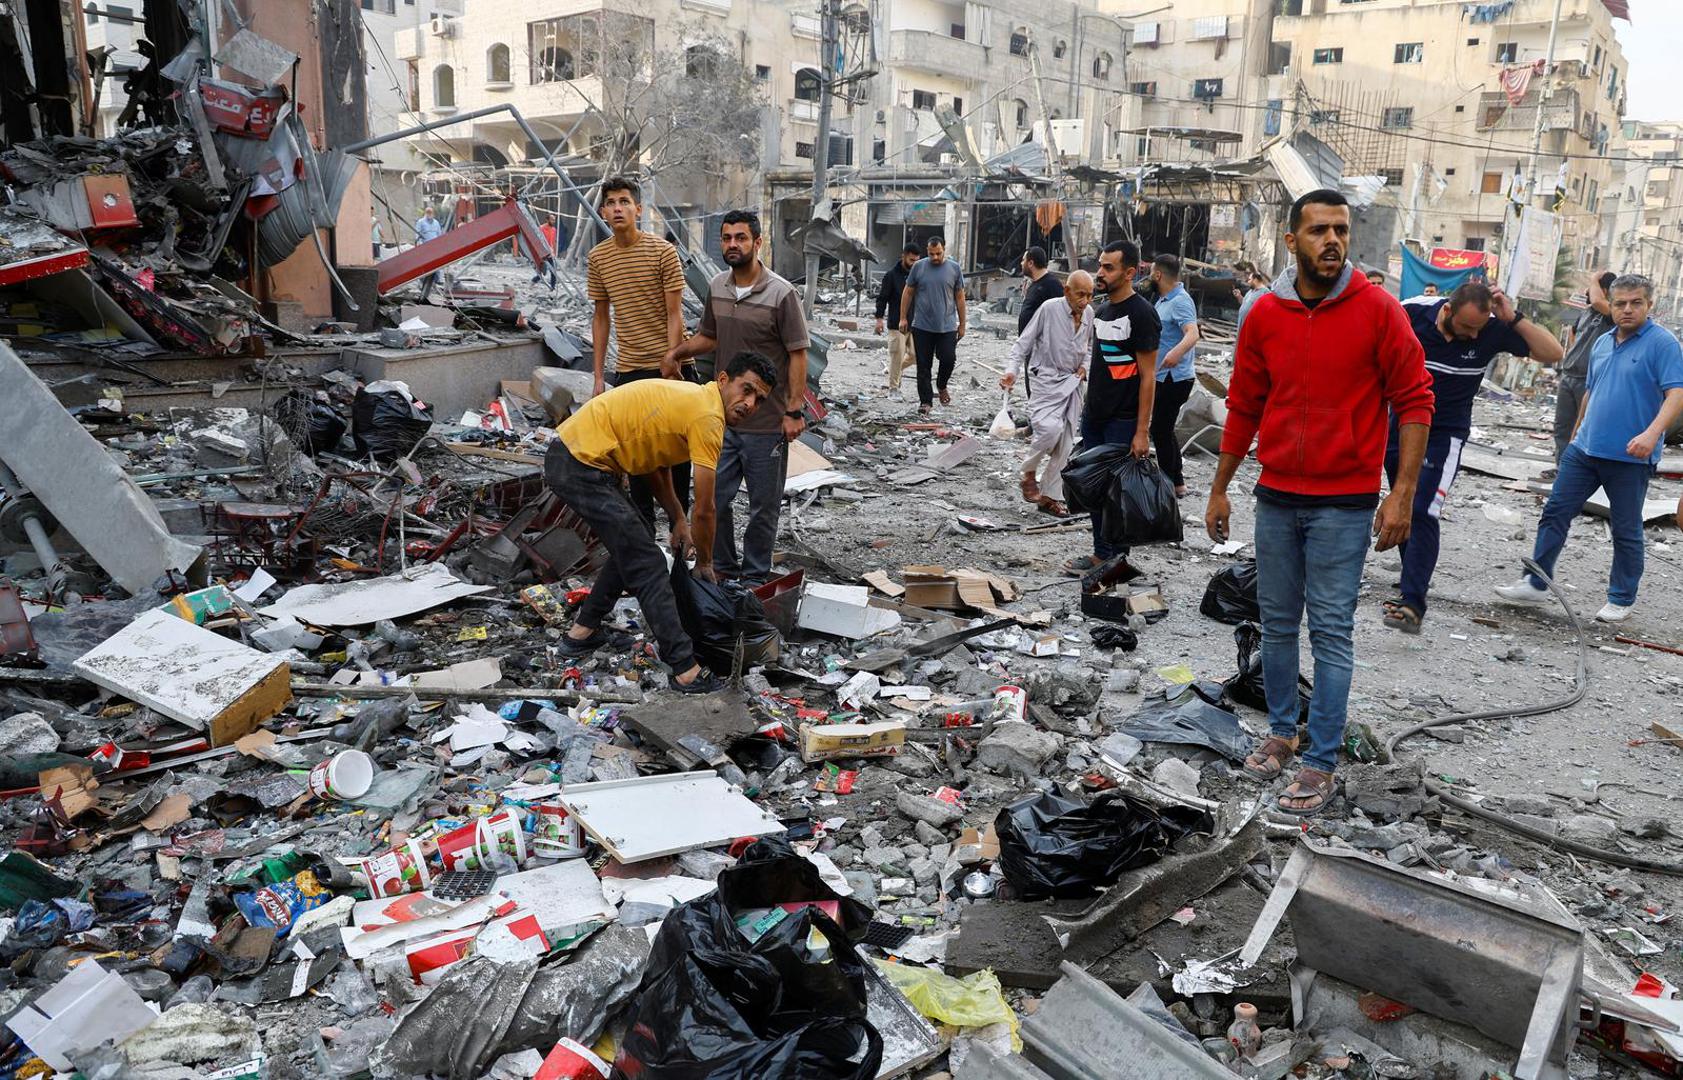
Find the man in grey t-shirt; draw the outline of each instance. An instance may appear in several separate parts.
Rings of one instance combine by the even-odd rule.
[[[1589,305],[1574,325],[1572,341],[1558,370],[1557,399],[1553,430],[1557,464],[1573,437],[1584,397],[1591,353],[1595,342],[1613,327],[1607,293],[1615,276],[1609,269],[1591,281],[1588,295]]]
[[[967,315],[962,273],[957,265],[946,258],[944,238],[938,235],[927,240],[927,257],[912,266],[900,304],[901,329],[911,331],[916,357],[920,413],[929,413],[937,391],[943,405],[951,403],[947,387],[956,361],[956,343],[965,335]],[[940,368],[931,377],[938,356]]]

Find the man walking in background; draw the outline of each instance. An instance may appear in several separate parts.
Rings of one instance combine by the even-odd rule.
[[[428,205],[414,225],[418,243],[423,243],[435,239],[443,234],[444,230],[443,224],[437,217],[434,208]]]
[[[1426,610],[1426,597],[1439,555],[1441,513],[1458,472],[1463,445],[1470,434],[1474,401],[1491,361],[1501,352],[1557,364],[1563,352],[1548,329],[1524,318],[1506,295],[1480,281],[1465,281],[1446,298],[1413,297],[1402,304],[1423,351],[1436,403],[1423,464],[1417,480],[1409,537],[1399,546],[1402,563],[1399,598],[1385,602],[1384,626],[1418,635]],[[1397,485],[1401,449],[1397,423],[1392,418],[1386,453],[1386,474],[1393,488]]]
[[[1134,290],[1133,279],[1141,261],[1137,244],[1124,240],[1106,245],[1099,258],[1097,286],[1105,295],[1094,314],[1093,347],[1081,433],[1083,452],[1105,444],[1127,445],[1136,458],[1149,456],[1149,422],[1155,394],[1155,369],[1161,328],[1152,305]],[[1101,566],[1124,551],[1102,539],[1100,515],[1092,515],[1093,555],[1068,559],[1061,567],[1064,573],[1077,577]]]
[[[1397,301],[1372,285],[1349,264],[1350,208],[1343,194],[1322,188],[1300,197],[1291,209],[1286,242],[1296,261],[1253,308],[1237,343],[1221,452],[1206,511],[1207,530],[1217,543],[1228,540],[1231,510],[1227,489],[1255,439],[1262,473],[1256,489],[1257,592],[1263,631],[1261,657],[1271,733],[1246,760],[1243,771],[1255,780],[1271,781],[1282,775],[1298,750],[1300,626],[1306,609],[1316,675],[1308,716],[1310,746],[1294,779],[1276,800],[1280,811],[1305,816],[1320,812],[1334,791],[1333,771],[1344,733],[1353,668],[1353,620],[1365,557],[1372,531],[1378,531],[1377,550],[1387,550],[1408,538],[1415,483],[1423,460],[1433,405],[1422,349]],[[1379,494],[1389,412],[1398,417],[1401,449],[1396,485],[1381,505]]]
[[[910,270],[919,258],[920,250],[916,244],[907,243],[898,262],[883,275],[876,301],[876,333],[887,333],[889,354],[888,383],[891,398],[898,400],[902,396],[900,386],[904,367],[913,361],[914,351],[910,333],[901,328],[900,304]]]
[[[1599,621],[1618,624],[1629,617],[1644,568],[1644,505],[1648,486],[1663,449],[1664,435],[1683,412],[1683,353],[1676,336],[1649,318],[1653,305],[1653,283],[1642,275],[1626,274],[1612,281],[1609,300],[1615,329],[1598,340],[1593,348],[1584,402],[1576,432],[1563,456],[1538,528],[1532,559],[1552,578],[1573,519],[1599,487],[1609,499],[1613,554],[1606,603],[1594,617]],[[1528,573],[1511,585],[1496,588],[1497,595],[1513,603],[1542,604],[1550,599],[1542,580]]]
[[[1028,279],[1024,291],[1018,316],[1018,335],[1024,332],[1040,306],[1063,295],[1063,286],[1048,268],[1048,258],[1044,249],[1038,246],[1029,246],[1021,258],[1021,268]]]
[[[711,559],[721,578],[739,578],[751,588],[763,583],[770,574],[787,469],[787,445],[803,432],[809,337],[799,295],[792,285],[760,262],[761,226],[756,213],[733,209],[720,220],[721,253],[729,269],[713,278],[697,333],[666,356],[667,368],[712,351],[716,362],[750,352],[771,358],[775,372],[775,383],[754,414],[725,433],[717,470],[716,511],[718,525]],[[739,562],[732,508],[738,488],[746,484],[750,510]]]
[[[1062,297],[1042,304],[1017,341],[1000,385],[1008,390],[1014,385],[1018,366],[1026,371],[1026,382],[1034,388],[1028,404],[1032,431],[1030,451],[1022,466],[1021,490],[1024,498],[1056,517],[1068,515],[1064,505],[1062,471],[1069,458],[1082,408],[1081,389],[1092,347],[1093,312],[1090,305],[1094,286],[1092,277],[1083,270],[1070,273]]]
[[[1553,431],[1557,467],[1576,429],[1584,397],[1591,353],[1596,342],[1614,326],[1607,293],[1616,277],[1609,269],[1593,279],[1589,287],[1588,306],[1574,323],[1571,342],[1558,371],[1557,397]]]
[[[662,359],[682,341],[683,327],[680,304],[684,282],[676,250],[671,243],[640,230],[640,187],[629,178],[615,176],[602,182],[600,212],[613,234],[592,248],[587,257],[587,292],[594,305],[592,324],[594,395],[602,394],[606,384],[605,367],[610,329],[616,341],[617,355],[613,386],[620,387],[644,379],[667,377],[695,381],[693,367],[663,371]],[[646,478],[631,476],[631,501],[652,525],[654,518],[654,492]],[[690,468],[686,461],[673,467],[672,479],[681,506],[689,508]]]
[[[1181,281],[1182,263],[1173,253],[1155,257],[1151,274],[1156,296],[1155,311],[1161,325],[1156,391],[1151,411],[1150,438],[1156,450],[1159,467],[1174,485],[1177,497],[1184,497],[1187,493],[1179,444],[1175,435],[1176,421],[1195,384],[1196,346],[1200,338],[1195,305]]]
[[[966,332],[967,312],[962,273],[956,264],[946,258],[944,238],[937,235],[927,240],[927,256],[912,266],[901,300],[899,327],[912,335],[916,356],[920,413],[929,413],[937,392],[943,406],[951,401],[947,387],[956,361],[956,345]]]

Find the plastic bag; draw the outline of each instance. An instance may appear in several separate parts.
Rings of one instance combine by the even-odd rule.
[[[276,403],[274,413],[276,419],[301,452],[311,456],[336,447],[348,428],[347,421],[330,405],[303,391],[293,391]]]
[[[1237,673],[1223,684],[1224,700],[1264,712],[1268,711],[1262,669],[1260,628],[1254,623],[1247,622],[1237,626],[1234,637],[1237,645]],[[1299,723],[1306,722],[1312,685],[1299,675]]]
[[[656,937],[615,1064],[615,1076],[678,1076],[703,1080],[874,1080],[881,1063],[882,1038],[866,1020],[866,970],[851,938],[862,935],[870,914],[859,902],[839,896],[822,881],[817,867],[799,855],[781,838],[767,838],[751,844],[737,865],[719,873],[716,892],[676,907],[665,919]],[[795,907],[776,920],[754,917],[759,910],[783,911]],[[760,930],[753,940],[745,930]]]
[[[1113,648],[1128,652],[1134,651],[1138,645],[1138,635],[1128,626],[1097,626],[1091,632],[1091,639],[1094,646],[1109,649]]]
[[[1130,546],[1155,543],[1178,543],[1184,538],[1184,526],[1172,483],[1151,459],[1128,457],[1114,467],[1103,519],[1102,532],[1106,541],[1117,546]]]
[[[403,383],[392,381],[380,381],[358,389],[352,404],[352,438],[359,455],[370,455],[381,461],[391,461],[408,454],[427,435],[432,423],[432,409],[415,400]]]
[[[1129,447],[1121,444],[1103,444],[1083,450],[1069,461],[1062,473],[1067,503],[1072,511],[1101,515],[1108,500],[1114,468],[1132,455]]]
[[[781,636],[769,620],[759,599],[734,582],[713,583],[693,576],[682,559],[673,559],[671,582],[682,626],[692,641],[700,661],[717,673],[729,674],[737,670],[737,656],[740,648],[742,669],[775,661],[780,654]]]
[[[1086,897],[1110,885],[1126,870],[1154,863],[1187,833],[1208,827],[1206,814],[1180,806],[1159,811],[1120,792],[1107,792],[1090,804],[1051,793],[1038,793],[1003,807],[994,823],[1000,846],[999,865],[1004,875],[1024,899]]]
[[[1140,707],[1117,729],[1143,742],[1197,746],[1212,750],[1235,762],[1243,762],[1253,746],[1253,741],[1240,724],[1237,715],[1215,703],[1222,698],[1222,684],[1194,684],[1172,699],[1154,701]]]
[[[1219,622],[1235,625],[1247,622],[1258,622],[1261,618],[1257,595],[1257,576],[1256,561],[1252,559],[1230,565],[1216,572],[1210,580],[1200,606],[1202,614]]]
[[[1010,1026],[1013,1050],[1020,1051],[1019,1020],[1004,996],[1000,982],[992,970],[980,970],[962,978],[955,978],[935,969],[879,960],[875,961],[877,967],[887,979],[921,1015],[936,1022],[961,1027],[980,1027],[1003,1022]]]
[[[1015,421],[1010,411],[1010,395],[1008,391],[1003,395],[1001,408],[990,426],[989,433],[993,438],[1006,439],[1014,438],[1017,430]]]

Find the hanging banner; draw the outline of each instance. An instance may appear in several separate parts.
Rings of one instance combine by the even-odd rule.
[[[1437,266],[1407,248],[1403,248],[1398,297],[1404,299],[1424,295],[1427,284],[1436,286],[1438,295],[1446,296],[1458,286],[1471,278],[1485,276],[1482,264],[1476,266],[1470,265],[1457,268],[1445,268]]]
[[[1456,249],[1438,247],[1430,249],[1427,261],[1431,267],[1447,270],[1464,270],[1485,266],[1486,252],[1478,250]]]
[[[1544,59],[1539,59],[1531,63],[1503,68],[1500,77],[1500,82],[1511,106],[1518,107],[1526,96],[1533,77],[1541,73],[1545,65]]]
[[[1528,206],[1523,208],[1519,224],[1508,252],[1502,280],[1503,288],[1511,297],[1550,301],[1554,292],[1556,262],[1561,242],[1560,220],[1554,213]]]

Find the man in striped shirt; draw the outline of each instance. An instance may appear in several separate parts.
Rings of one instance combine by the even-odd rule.
[[[640,230],[640,187],[631,179],[615,176],[602,183],[600,212],[613,234],[590,250],[587,259],[587,291],[594,304],[592,327],[594,396],[604,393],[606,353],[611,329],[618,348],[613,383],[616,387],[647,378],[678,378],[697,383],[693,364],[663,366],[663,360],[683,339],[681,299],[685,285],[676,249],[662,238]],[[653,527],[655,492],[647,477],[630,477],[631,502]],[[689,509],[690,465],[686,462],[672,468],[672,481],[682,507]]]
[[[1564,351],[1550,331],[1520,315],[1510,298],[1481,281],[1467,281],[1445,298],[1421,295],[1402,303],[1423,348],[1435,398],[1435,409],[1413,505],[1410,534],[1399,548],[1403,562],[1399,598],[1385,602],[1385,626],[1413,634],[1419,633],[1426,608],[1426,596],[1440,550],[1440,514],[1458,470],[1462,447],[1470,432],[1473,403],[1490,362],[1500,353],[1528,356],[1548,365],[1560,361]],[[1397,423],[1392,416],[1385,466],[1388,480],[1395,484],[1399,449]]]

